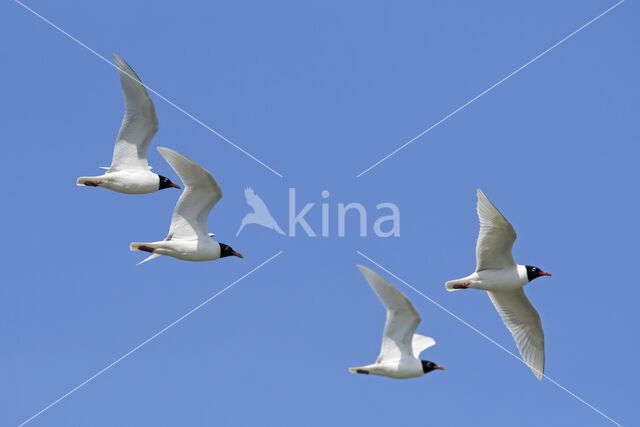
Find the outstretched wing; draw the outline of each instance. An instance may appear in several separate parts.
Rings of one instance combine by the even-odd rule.
[[[154,105],[140,79],[129,65],[118,55],[113,54],[114,61],[117,68],[125,102],[125,114],[116,141],[111,165],[109,172],[126,169],[139,169],[148,170],[147,154],[150,142],[158,129],[158,121]]]
[[[512,255],[512,248],[517,236],[513,227],[495,207],[479,188],[477,191],[478,198],[477,209],[480,225],[479,235],[477,241],[476,252],[477,264],[476,271],[491,269],[498,269],[516,265]]]
[[[488,292],[490,299],[507,327],[513,336],[519,351],[523,359],[533,372],[536,377],[541,381],[544,370],[545,355],[544,354],[544,333],[542,327],[540,318],[538,313],[527,298],[522,288],[509,291],[494,291]]]
[[[382,340],[381,350],[376,363],[381,363],[397,361],[407,357],[413,357],[412,341],[417,327],[421,320],[420,315],[408,298],[398,290],[389,282],[373,271],[361,265],[356,265],[388,311]]]
[[[184,189],[174,209],[170,229],[167,240],[191,240],[199,238],[209,238],[207,226],[207,218],[212,208],[222,197],[222,191],[217,182],[210,173],[187,157],[173,150],[163,147],[157,147],[160,153],[180,177],[184,185]]]
[[[412,340],[412,345],[413,353],[416,358],[419,358],[420,353],[432,346],[436,344],[435,340],[432,338],[417,334],[414,334]]]

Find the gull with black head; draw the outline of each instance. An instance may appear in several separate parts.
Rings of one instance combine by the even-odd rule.
[[[207,219],[210,212],[215,205],[222,197],[222,191],[217,182],[210,173],[187,157],[173,150],[163,147],[157,147],[160,153],[180,177],[185,187],[174,209],[169,232],[165,240],[146,243],[135,242],[130,245],[130,250],[148,252],[152,254],[139,264],[163,255],[190,261],[210,261],[229,256],[243,257],[240,253],[236,252],[228,245],[212,240],[213,233],[209,233],[207,227]]]
[[[523,290],[524,285],[539,277],[552,275],[534,266],[516,264],[512,255],[512,248],[517,236],[513,227],[487,198],[482,191],[478,189],[477,213],[481,225],[476,247],[477,268],[475,272],[463,278],[446,282],[446,290],[451,291],[466,289],[478,289],[487,291],[492,302],[507,327],[513,336],[521,356],[540,381],[543,375],[545,358],[544,351],[544,335],[539,314],[527,298]]]
[[[113,54],[114,61],[117,68],[125,102],[125,115],[115,143],[112,161],[111,165],[103,175],[97,176],[78,177],[77,186],[103,187],[118,192],[128,194],[145,194],[168,188],[181,188],[165,177],[151,172],[147,159],[147,154],[150,143],[158,128],[158,121],[154,105],[140,79],[129,65],[119,55]]]
[[[435,344],[435,339],[414,333],[421,320],[420,315],[409,299],[389,282],[373,271],[361,265],[356,265],[383,304],[387,312],[380,353],[375,363],[360,367],[348,368],[351,373],[378,375],[396,379],[405,379],[419,377],[434,370],[445,370],[442,366],[430,361],[419,359],[420,353]]]

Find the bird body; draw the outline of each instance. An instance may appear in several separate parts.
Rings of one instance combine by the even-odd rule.
[[[165,240],[147,243],[139,243],[137,242],[131,243],[131,251],[137,250],[150,252],[144,248],[149,248],[153,249],[152,253],[156,255],[163,255],[187,261],[210,261],[219,259],[221,256],[221,247],[219,243],[209,238],[207,239],[185,240]]]
[[[129,65],[115,53],[114,61],[117,68],[125,102],[125,115],[115,143],[112,162],[106,173],[98,176],[78,177],[77,186],[86,186],[101,187],[127,194],[144,194],[154,192],[168,187],[181,188],[165,177],[151,172],[147,159],[147,154],[150,143],[158,128],[158,121],[153,103],[140,79]]]
[[[372,375],[384,376],[395,379],[406,379],[419,377],[425,374],[420,360],[416,358],[411,358],[398,361],[384,363],[376,363],[361,367],[355,368],[349,368],[349,371],[353,373],[364,373]]]
[[[211,174],[195,162],[183,155],[173,150],[163,147],[157,147],[160,153],[180,177],[184,183],[185,187],[174,209],[169,232],[165,240],[146,243],[138,242],[131,243],[130,247],[131,251],[144,251],[152,254],[143,260],[140,264],[162,255],[190,261],[209,261],[232,255],[242,258],[242,255],[234,251],[230,246],[212,240],[207,228],[207,219],[210,212],[215,205],[222,197],[222,191],[218,184]]]
[[[383,278],[368,268],[358,265],[359,269],[387,310],[387,314],[380,353],[375,363],[360,367],[349,368],[349,372],[384,376],[396,379],[405,379],[419,377],[435,369],[445,369],[432,362],[419,359],[420,352],[436,344],[434,339],[414,333],[421,320],[420,315],[409,299]]]
[[[446,282],[446,290],[451,291],[471,288],[487,291],[491,301],[514,338],[519,351],[523,359],[538,379],[542,379],[545,361],[544,348],[544,334],[539,315],[525,295],[523,287],[537,277],[552,275],[536,267],[516,264],[512,255],[512,248],[517,236],[512,226],[487,198],[482,191],[478,190],[477,211],[480,223],[480,230],[476,246],[476,271],[469,276]]]
[[[147,170],[139,169],[129,169],[113,172],[108,172],[103,175],[98,176],[80,177],[77,181],[77,185],[81,186],[98,186],[122,193],[129,194],[145,194],[157,191],[160,189],[161,180],[160,176]],[[98,183],[96,185],[91,184]]]
[[[459,290],[464,288],[454,286],[460,284],[468,283],[468,288],[477,289],[488,291],[499,291],[520,289],[529,282],[527,275],[526,265],[517,265],[513,267],[508,267],[501,269],[488,269],[475,272],[470,275],[460,279],[446,282],[447,290],[452,291]]]

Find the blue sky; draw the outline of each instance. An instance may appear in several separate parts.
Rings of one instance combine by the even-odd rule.
[[[638,384],[636,316],[640,291],[635,280],[640,231],[637,225],[638,141],[638,3],[626,2],[375,169],[357,179],[355,175],[608,8],[614,1],[466,2],[213,2],[147,3],[139,1],[85,2],[32,0],[26,4],[107,58],[115,51],[130,63],[144,82],[284,175],[277,177],[153,94],[161,127],[148,154],[155,171],[178,179],[154,148],[167,145],[196,160],[215,175],[225,194],[210,216],[209,228],[246,257],[197,264],[162,258],[136,267],[143,255],[129,252],[129,242],[164,238],[179,191],[168,190],[138,197],[74,185],[77,176],[96,174],[109,162],[124,107],[115,69],[10,0],[0,6],[3,95],[0,110],[4,123],[2,285],[0,289],[0,425],[17,425],[279,251],[283,254],[34,420],[31,426],[384,425],[607,425],[611,423],[548,381],[538,382],[525,366],[385,273],[414,303],[424,319],[416,332],[436,338],[437,345],[422,355],[448,369],[407,381],[352,375],[346,368],[373,362],[377,356],[385,311],[354,265],[360,263],[381,271],[356,253],[358,249],[515,353],[515,344],[484,293],[446,293],[444,282],[470,273],[475,265],[475,189],[481,188],[518,230],[514,259],[552,271],[554,277],[537,280],[525,290],[541,315],[546,337],[546,374],[621,424],[639,422],[633,407]],[[319,231],[321,191],[329,190],[331,237],[282,236],[254,225],[234,236],[248,208],[242,192],[251,185],[286,230],[289,188],[295,186],[299,203],[316,202],[307,220]],[[369,231],[379,202],[394,202],[402,212],[400,238],[358,237],[355,217],[350,217],[345,238],[336,236],[337,204],[361,202],[370,212]]]

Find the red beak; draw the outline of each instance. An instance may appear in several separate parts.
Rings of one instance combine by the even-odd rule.
[[[168,186],[175,188],[180,189],[182,188],[178,185],[173,183],[172,183]]]
[[[434,369],[445,370],[445,368],[444,367],[440,365],[436,365],[434,368]]]
[[[240,258],[244,258],[243,255],[237,252],[236,252],[231,253],[235,256],[236,256]]]
[[[552,274],[548,272],[543,271],[543,272],[540,273],[540,276],[552,276]]]

